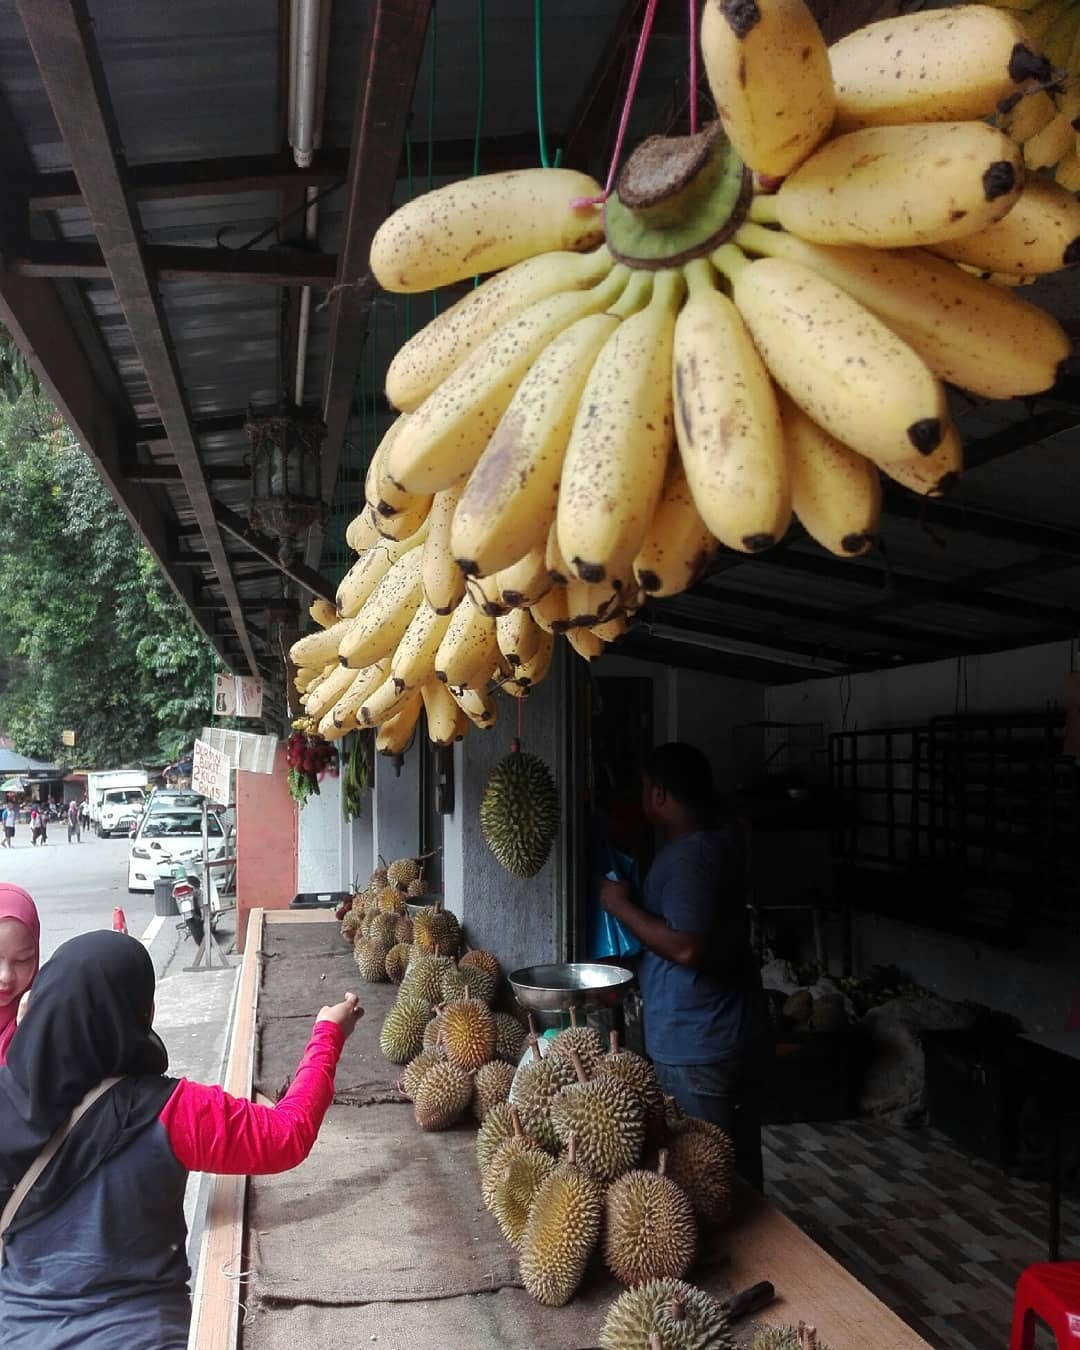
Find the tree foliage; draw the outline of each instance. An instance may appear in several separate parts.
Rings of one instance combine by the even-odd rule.
[[[20,752],[51,760],[71,755],[60,747],[64,728],[76,729],[76,761],[88,767],[107,767],[141,759],[174,758],[209,719],[214,662],[208,645],[189,619],[120,508],[113,501],[60,416],[24,369],[13,361],[4,366],[0,406],[0,725]],[[0,365],[7,348],[0,342]]]

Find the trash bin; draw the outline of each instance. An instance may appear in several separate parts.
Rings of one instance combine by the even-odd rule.
[[[345,891],[333,891],[320,893],[297,893],[290,902],[289,909],[335,908],[351,896],[351,892]]]
[[[179,911],[173,897],[174,880],[172,877],[156,879],[154,883],[154,912],[156,916],[163,916],[178,915]]]

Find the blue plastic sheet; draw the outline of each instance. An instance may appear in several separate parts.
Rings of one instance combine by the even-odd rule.
[[[593,899],[592,923],[590,927],[590,942],[589,957],[594,960],[633,957],[644,951],[641,942],[617,919],[601,908],[598,893]],[[606,878],[612,880],[624,880],[629,882],[633,900],[639,901],[641,882],[639,870],[634,859],[610,847],[607,851],[607,865]]]

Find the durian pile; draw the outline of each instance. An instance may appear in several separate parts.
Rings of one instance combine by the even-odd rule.
[[[342,939],[354,946],[354,956],[361,978],[368,983],[401,982],[411,958],[422,954],[451,961],[461,945],[460,925],[455,915],[443,908],[440,900],[419,910],[415,917],[409,917],[408,906],[426,896],[422,860],[403,858],[377,866],[364,890],[357,890],[338,910]]]

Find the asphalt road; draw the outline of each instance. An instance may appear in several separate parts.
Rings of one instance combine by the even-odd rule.
[[[99,839],[84,832],[81,843],[67,843],[66,824],[56,823],[50,827],[48,845],[33,847],[28,826],[19,824],[13,849],[0,849],[0,879],[20,885],[30,893],[38,907],[42,928],[42,961],[65,940],[84,932],[111,927],[114,906],[123,908],[129,933],[139,938],[153,918],[153,893],[128,894],[127,887],[127,866],[129,843],[127,839]]]

